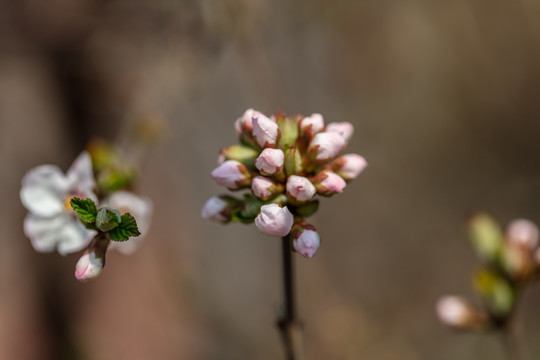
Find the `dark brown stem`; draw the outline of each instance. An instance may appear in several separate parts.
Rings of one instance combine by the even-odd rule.
[[[295,315],[294,280],[293,262],[291,249],[290,238],[287,236],[282,238],[283,277],[284,301],[282,312],[278,318],[278,326],[280,331],[287,360],[302,360],[301,336],[300,327]]]
[[[507,353],[509,360],[521,360],[522,358],[517,340],[514,329],[512,323],[508,323],[502,330],[501,337],[501,341]]]

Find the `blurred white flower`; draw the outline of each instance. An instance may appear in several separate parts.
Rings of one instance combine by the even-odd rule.
[[[23,204],[29,212],[24,221],[24,233],[29,238],[34,249],[39,252],[51,252],[57,249],[60,254],[64,255],[79,251],[85,248],[98,232],[86,229],[76,216],[71,208],[70,201],[73,197],[89,198],[97,203],[97,197],[94,193],[95,183],[90,155],[86,152],[82,152],[73,163],[65,176],[57,166],[51,165],[42,165],[29,170],[22,180],[22,187],[20,191],[20,197]]]
[[[118,191],[111,195],[102,202],[102,207],[109,207],[118,210],[121,214],[130,213],[136,220],[138,229],[141,235],[135,237],[131,237],[129,240],[121,242],[113,241],[110,242],[109,249],[115,249],[125,254],[132,254],[140,244],[141,240],[145,237],[150,227],[153,208],[152,203],[148,198],[140,197],[128,191]]]

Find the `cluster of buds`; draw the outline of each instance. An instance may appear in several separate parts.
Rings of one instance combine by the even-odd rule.
[[[525,286],[536,277],[540,270],[539,232],[537,226],[529,220],[521,219],[514,220],[509,224],[504,232],[496,221],[487,214],[476,214],[469,223],[469,235],[474,248],[483,266],[473,277],[473,283],[483,306],[475,307],[463,298],[455,296],[445,296],[438,301],[436,308],[437,313],[441,321],[452,328],[461,329],[496,329],[506,327],[510,322],[520,294]]]
[[[126,254],[133,253],[148,229],[153,205],[148,199],[139,197],[130,191],[135,179],[135,169],[128,164],[115,147],[100,141],[96,141],[90,144],[88,151],[81,152],[66,175],[55,165],[43,165],[30,169],[23,178],[20,197],[23,204],[29,212],[24,219],[24,233],[29,238],[34,249],[39,252],[51,252],[57,250],[62,256],[85,250],[76,265],[75,276],[78,280],[83,282],[96,277],[100,274],[105,264],[105,256],[108,250],[115,249]]]
[[[319,202],[315,195],[330,196],[342,192],[349,181],[353,180],[363,171],[367,164],[362,156],[355,154],[341,155],[353,133],[353,126],[348,122],[324,124],[323,115],[315,114],[305,117],[300,116],[286,117],[281,112],[271,117],[249,108],[234,124],[241,143],[222,149],[218,160],[219,166],[211,172],[212,177],[219,184],[231,190],[248,190],[241,199],[228,195],[214,196],[207,201],[202,210],[202,217],[222,223],[233,221],[245,223],[254,223],[263,234],[274,237],[284,237],[290,234],[293,250],[305,257],[311,258],[318,249],[320,242],[319,236],[314,226],[304,220],[317,211]]]

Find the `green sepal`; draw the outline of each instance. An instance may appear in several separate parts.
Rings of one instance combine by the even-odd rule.
[[[473,245],[480,259],[486,263],[491,265],[498,266],[503,249],[504,243],[504,239],[502,231],[498,223],[490,216],[483,213],[481,213],[474,216],[469,223],[469,235]]]
[[[298,215],[303,217],[307,217],[311,216],[317,212],[319,205],[319,200],[316,199],[309,202],[296,207],[294,212]]]
[[[250,146],[238,145],[233,145],[223,149],[219,152],[224,156],[226,160],[235,160],[243,164],[248,167],[253,168],[255,167],[254,163],[256,158],[259,156],[260,152],[256,150]]]
[[[136,236],[140,235],[137,225],[136,221],[131,214],[127,213],[121,216],[121,221],[116,228],[113,229],[108,232],[109,238],[113,241],[125,241],[129,239],[129,237]]]
[[[278,142],[277,147],[285,151],[290,147],[294,145],[298,137],[298,127],[299,117],[289,118],[278,114],[276,117],[276,122],[279,128],[281,136]]]
[[[514,308],[516,297],[516,291],[509,281],[490,270],[484,269],[475,275],[474,280],[474,285],[477,292],[492,314],[498,317],[505,317],[509,315]]]
[[[75,197],[70,200],[71,207],[78,217],[82,220],[83,224],[91,224],[95,223],[97,214],[97,209],[96,205],[92,199],[86,198],[79,198]]]
[[[303,170],[302,162],[302,158],[299,150],[295,147],[291,147],[286,150],[285,155],[285,162],[284,166],[287,176],[300,174]]]
[[[99,210],[97,214],[96,221],[96,226],[100,231],[107,232],[117,227],[122,220],[120,215],[118,211],[110,208],[104,207]]]

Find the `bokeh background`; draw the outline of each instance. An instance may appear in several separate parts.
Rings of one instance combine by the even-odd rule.
[[[318,214],[311,219],[321,233],[322,247],[312,260],[296,257],[298,308],[305,325],[305,342],[307,359],[447,360],[454,359],[506,359],[496,335],[456,334],[438,324],[433,307],[440,294],[474,295],[469,276],[479,265],[467,241],[463,222],[472,211],[487,210],[503,223],[520,216],[540,223],[540,2],[531,0],[501,1],[343,0],[325,1],[200,0],[51,0],[4,0],[0,2],[0,287],[0,359],[131,359],[282,359],[282,348],[273,320],[281,298],[280,242],[259,233],[255,227],[236,224],[223,226],[200,219],[200,209],[208,197],[224,191],[209,178],[220,149],[236,141],[233,123],[249,106],[269,114],[282,109],[289,114],[321,112],[327,121],[350,121],[356,130],[347,150],[365,155],[370,167],[340,195],[324,201]],[[141,164],[140,192],[154,200],[154,225],[143,246],[132,256],[110,253],[105,271],[97,281],[79,285],[72,275],[77,255],[36,254],[21,231],[25,211],[18,198],[21,178],[30,167],[49,162],[65,169],[95,135],[118,143]],[[526,360],[540,356],[540,286],[532,287],[521,302],[517,332]],[[133,145],[130,134],[142,120],[161,130],[159,141],[151,146]]]

